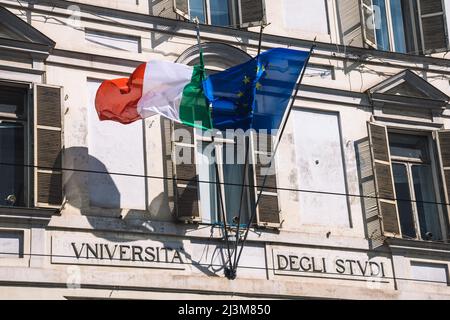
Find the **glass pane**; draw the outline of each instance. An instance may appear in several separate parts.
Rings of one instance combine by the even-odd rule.
[[[240,202],[242,189],[241,184],[242,186],[245,164],[238,164],[236,154],[236,144],[225,144],[223,149],[224,151],[223,157],[224,161],[223,167],[224,183],[233,184],[237,185],[225,185],[225,200],[227,215],[227,219],[229,224],[237,225],[238,221],[237,217],[239,216]],[[241,217],[240,224],[247,224],[249,219],[249,214],[247,196],[247,190],[245,188],[241,211]],[[235,159],[231,162],[225,159]],[[230,156],[230,153],[234,153],[234,156]]]
[[[25,168],[23,167],[24,161],[24,129],[23,125],[17,123],[2,121],[0,121],[0,196],[0,205],[5,206],[24,206],[25,191],[24,180],[24,176]]]
[[[375,24],[376,32],[377,46],[379,50],[390,51],[389,38],[389,33],[387,21],[386,8],[386,4],[385,0],[373,0],[374,9],[375,13]]]
[[[402,0],[390,0],[392,22],[395,46],[395,51],[397,52],[406,53],[406,46],[405,35],[404,22],[403,15]]]
[[[408,181],[408,178],[406,166],[402,164],[393,163],[393,171],[396,196],[398,204],[399,214],[401,229],[403,237],[408,238],[416,238],[416,234],[413,215],[411,199],[410,188]]]
[[[26,90],[16,88],[6,87],[0,87],[0,113],[8,113],[13,114],[19,116],[23,115],[26,94]]]
[[[215,223],[218,221],[217,202],[217,185],[213,183],[206,183],[216,181],[215,165],[214,164],[215,160],[214,147],[213,143],[200,142],[200,149],[197,155],[197,169],[199,177],[199,181],[206,181],[199,184],[200,204],[202,215],[202,220],[205,222]]]
[[[419,48],[421,48],[421,40],[420,33],[421,35],[420,27],[420,23],[418,17],[418,10],[417,1],[401,0],[401,6],[403,25],[403,35],[405,47],[403,51],[399,52],[417,54],[420,52]],[[400,33],[398,36],[401,37]]]
[[[417,201],[418,216],[419,220],[421,237],[425,240],[442,240],[437,205],[432,202],[436,202],[435,192],[433,184],[431,165],[413,165],[412,170],[415,196]],[[432,203],[424,203],[420,201],[428,202]]]
[[[192,20],[197,17],[201,23],[206,23],[205,15],[204,0],[189,0],[189,13],[191,20]]]
[[[404,135],[404,134],[389,133],[389,140],[391,156],[403,157],[407,158],[411,158],[424,161],[429,161],[428,148],[428,141],[427,137],[423,136]]]
[[[212,25],[225,26],[229,26],[230,24],[229,13],[229,7],[228,0],[210,0],[210,7],[211,23]]]

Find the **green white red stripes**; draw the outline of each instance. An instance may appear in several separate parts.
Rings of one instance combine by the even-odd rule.
[[[117,121],[123,123],[130,123],[137,120],[153,116],[158,114],[174,121],[188,125],[203,128],[211,128],[210,108],[203,93],[202,82],[204,75],[204,66],[193,67],[165,61],[151,61],[138,67],[129,79],[118,79],[105,81],[98,90],[96,98],[96,108],[100,119]]]

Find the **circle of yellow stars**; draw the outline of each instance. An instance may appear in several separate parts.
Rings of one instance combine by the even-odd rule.
[[[260,79],[262,76],[266,71],[267,66],[263,65],[258,65],[255,69],[256,74],[256,78]],[[247,86],[252,83],[252,79],[248,75],[244,75],[242,82]],[[262,85],[258,80],[255,85],[255,89],[259,92],[262,88]],[[245,93],[242,90],[237,93],[238,98],[241,98],[245,97]],[[240,104],[244,107],[248,107],[248,104]]]

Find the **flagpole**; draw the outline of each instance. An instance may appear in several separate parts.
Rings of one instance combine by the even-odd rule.
[[[249,152],[250,136],[244,135],[245,153],[245,161],[243,178],[239,209],[237,224],[236,237],[234,253],[234,261],[232,269],[233,280],[236,276],[237,256],[237,252],[239,244],[241,219],[243,199],[246,186],[245,188],[247,177],[249,157]],[[262,42],[262,38],[265,25],[261,24],[260,32],[259,36],[258,51],[257,56],[259,56],[261,52]]]
[[[296,86],[290,105],[286,114],[286,116],[275,147],[272,153],[270,161],[270,167],[271,167],[282,138],[284,132],[287,125],[288,120],[293,108],[298,93],[306,70],[308,64],[311,56],[316,46],[315,42],[316,40],[315,38],[312,45],[308,56],[305,62],[303,69]],[[236,273],[238,265],[245,243],[247,240],[251,224],[254,219],[256,215],[256,209],[259,204],[263,190],[264,190],[267,178],[267,173],[264,177],[263,182],[256,201],[254,207],[244,238],[238,255],[237,260],[234,266]]]
[[[214,161],[215,167],[216,178],[218,182],[216,185],[216,191],[218,195],[220,206],[219,210],[221,210],[224,229],[224,235],[226,240],[227,248],[229,268],[225,267],[225,276],[230,279],[234,279],[232,271],[233,269],[232,261],[232,256],[229,241],[228,228],[226,220],[226,213],[225,213],[223,200],[221,188],[222,184],[220,180],[219,169],[217,162],[217,148],[215,142],[215,138],[214,133],[211,135],[212,141],[214,145],[215,157]],[[204,68],[204,61],[202,47],[201,45],[199,20],[197,16],[193,21],[196,23],[197,40],[200,52],[200,63]],[[211,131],[213,128],[212,119],[210,119],[210,123]],[[203,81],[204,74],[204,69],[202,75],[202,79]]]

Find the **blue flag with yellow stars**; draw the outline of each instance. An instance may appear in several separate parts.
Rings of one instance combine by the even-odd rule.
[[[245,130],[252,129],[258,131],[265,130],[270,134],[275,129],[279,129],[297,81],[308,59],[310,52],[279,48],[275,48],[262,53],[258,56],[242,64],[210,76],[203,82],[204,92],[211,105],[213,127],[220,130],[235,129],[241,129]]]

